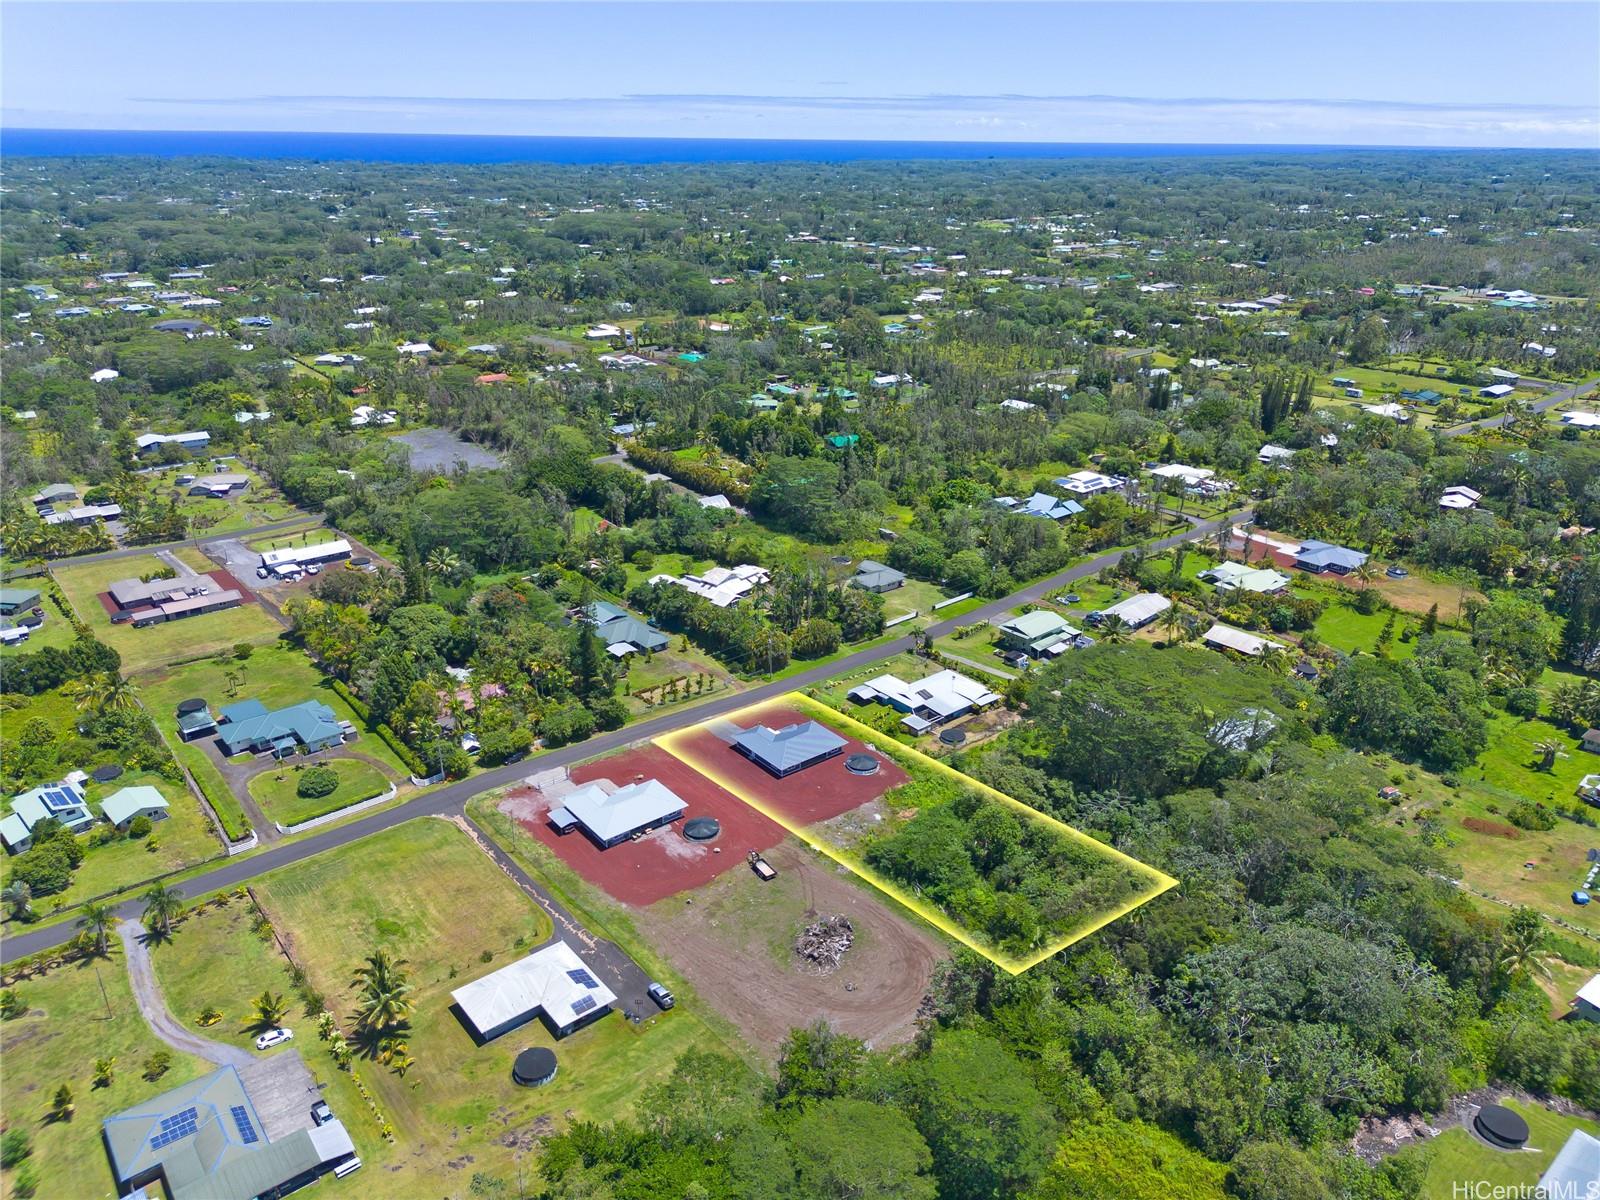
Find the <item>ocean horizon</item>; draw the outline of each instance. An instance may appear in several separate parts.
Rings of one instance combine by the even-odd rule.
[[[810,161],[1140,158],[1350,153],[1504,153],[1493,149],[1312,144],[983,142],[601,137],[301,132],[162,131],[0,128],[0,154],[12,158],[126,156],[268,158],[420,163],[425,162],[492,163],[539,162],[567,164]],[[1569,151],[1511,151],[1515,153],[1573,153]]]

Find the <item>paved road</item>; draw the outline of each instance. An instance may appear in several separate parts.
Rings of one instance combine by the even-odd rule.
[[[166,1004],[153,970],[146,939],[148,935],[141,924],[126,918],[118,922],[117,931],[124,948],[125,961],[136,1003],[141,1015],[159,1039],[175,1050],[197,1056],[218,1066],[249,1067],[254,1060],[246,1050],[206,1038],[190,1030],[172,1015]]]
[[[1559,405],[1592,393],[1600,384],[1600,379],[1594,379],[1578,384],[1562,386],[1552,391],[1544,398],[1528,405],[1528,410],[1535,413],[1543,413]],[[1507,414],[1454,426],[1440,431],[1444,436],[1455,437],[1466,435],[1480,429],[1498,428],[1507,424],[1510,418]]]
[[[224,541],[239,539],[322,523],[323,518],[313,514],[303,514],[296,517],[221,534],[189,538],[166,543],[122,547],[114,550],[72,557],[49,560],[46,564],[50,568],[73,566],[130,558],[186,547],[202,547]],[[20,572],[10,572],[7,577]]]
[[[662,715],[463,780],[363,818],[225,864],[187,880],[182,886],[188,896],[201,896],[220,889],[236,887],[270,871],[352,843],[422,815],[460,816],[468,800],[481,793],[514,784],[532,773],[568,766],[658,736],[686,725],[708,720],[869,666],[912,648],[914,638],[910,634],[770,683]],[[992,619],[1021,604],[1040,601],[1047,593],[1095,574],[1121,560],[1126,551],[1108,552],[957,616],[928,626],[931,637],[951,632],[957,625]],[[50,927],[6,937],[0,947],[0,961],[5,963],[69,941],[76,930],[70,921]],[[1222,525],[1253,521],[1254,512],[1240,511],[1143,545],[1141,550],[1158,551],[1209,537]],[[134,920],[141,911],[140,902],[132,899],[115,908],[117,917]]]

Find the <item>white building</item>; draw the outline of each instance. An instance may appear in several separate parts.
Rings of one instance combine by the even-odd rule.
[[[351,552],[351,544],[342,538],[314,545],[270,550],[262,553],[260,565],[270,570],[284,566],[301,566],[332,561],[348,557]]]
[[[985,685],[947,668],[916,682],[908,683],[893,675],[879,675],[852,689],[848,694],[850,699],[858,703],[885,703],[906,714],[901,723],[914,732],[920,733],[969,712],[998,702],[1003,698]]]
[[[712,567],[698,575],[690,574],[680,577],[664,574],[654,576],[649,579],[650,584],[667,583],[679,586],[719,607],[730,607],[770,580],[770,572],[759,566],[744,564],[732,568]]]
[[[1093,471],[1085,470],[1054,479],[1055,485],[1067,491],[1082,495],[1093,495],[1103,492],[1120,490],[1126,486],[1127,480]]]
[[[555,1036],[561,1037],[607,1013],[618,998],[563,939],[451,992],[455,1006],[480,1042],[487,1042],[537,1017],[542,1017]]]
[[[1467,510],[1475,507],[1482,497],[1480,493],[1470,487],[1457,485],[1446,488],[1439,501],[1439,508],[1450,510]]]

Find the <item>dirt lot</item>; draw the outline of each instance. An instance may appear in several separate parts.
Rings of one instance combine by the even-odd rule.
[[[501,808],[588,880],[618,900],[633,905],[649,905],[682,891],[698,887],[735,868],[748,875],[746,855],[750,849],[765,850],[777,844],[785,835],[781,827],[703,777],[686,764],[655,746],[642,746],[572,769],[571,778],[576,785],[607,778],[620,787],[633,782],[636,776],[657,779],[687,803],[683,820],[602,851],[580,829],[560,836],[548,822],[547,813],[560,799],[526,787],[509,792]],[[681,832],[684,822],[699,816],[714,816],[722,825],[721,835],[710,845],[688,841]]]
[[[877,799],[886,792],[909,781],[909,777],[899,765],[882,753],[874,753],[880,764],[876,774],[861,777],[846,770],[845,761],[852,754],[869,751],[861,741],[849,737],[841,754],[780,779],[732,749],[726,740],[739,730],[759,723],[775,729],[809,719],[807,715],[776,703],[739,713],[737,721],[714,721],[674,739],[673,750],[717,772],[719,777],[793,826],[803,826],[832,818]]]
[[[934,966],[947,952],[933,933],[892,908],[849,875],[790,838],[766,855],[779,876],[764,885],[746,870],[726,874],[688,896],[666,899],[634,914],[641,933],[753,1044],[775,1051],[789,1029],[824,1018],[837,1029],[880,1046],[908,1041],[915,1032],[915,1016]],[[836,972],[822,977],[802,968],[791,947],[799,929],[819,916],[846,915],[855,927],[855,941]]]

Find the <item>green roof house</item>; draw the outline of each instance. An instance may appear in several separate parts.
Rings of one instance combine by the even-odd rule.
[[[40,605],[41,594],[38,589],[25,587],[0,587],[0,615],[10,616],[20,611],[29,610]]]
[[[354,1145],[341,1122],[333,1118],[314,1128],[297,1128],[272,1141],[236,1068],[229,1066],[120,1112],[103,1122],[103,1138],[121,1194],[128,1194],[161,1181],[172,1200],[244,1200],[286,1194],[347,1163],[357,1162]]]
[[[1057,613],[1041,609],[1020,615],[1000,625],[998,629],[1004,643],[1008,648],[1029,653],[1038,653],[1058,643],[1075,637],[1079,632]]]
[[[855,446],[860,440],[859,435],[851,433],[837,433],[829,436],[825,439],[831,448],[838,449],[844,449]]]
[[[308,700],[277,710],[268,710],[260,700],[250,699],[224,707],[218,714],[218,740],[227,756],[270,751],[278,758],[293,752],[298,746],[309,752],[342,744],[343,731],[332,709],[320,701]]]
[[[169,814],[169,803],[156,788],[149,786],[129,786],[121,789],[101,801],[101,808],[106,820],[124,833],[135,818],[142,815],[153,821],[164,820]]]
[[[760,412],[776,411],[780,406],[780,402],[776,397],[760,394],[754,394],[748,398],[748,403],[753,410]]]

